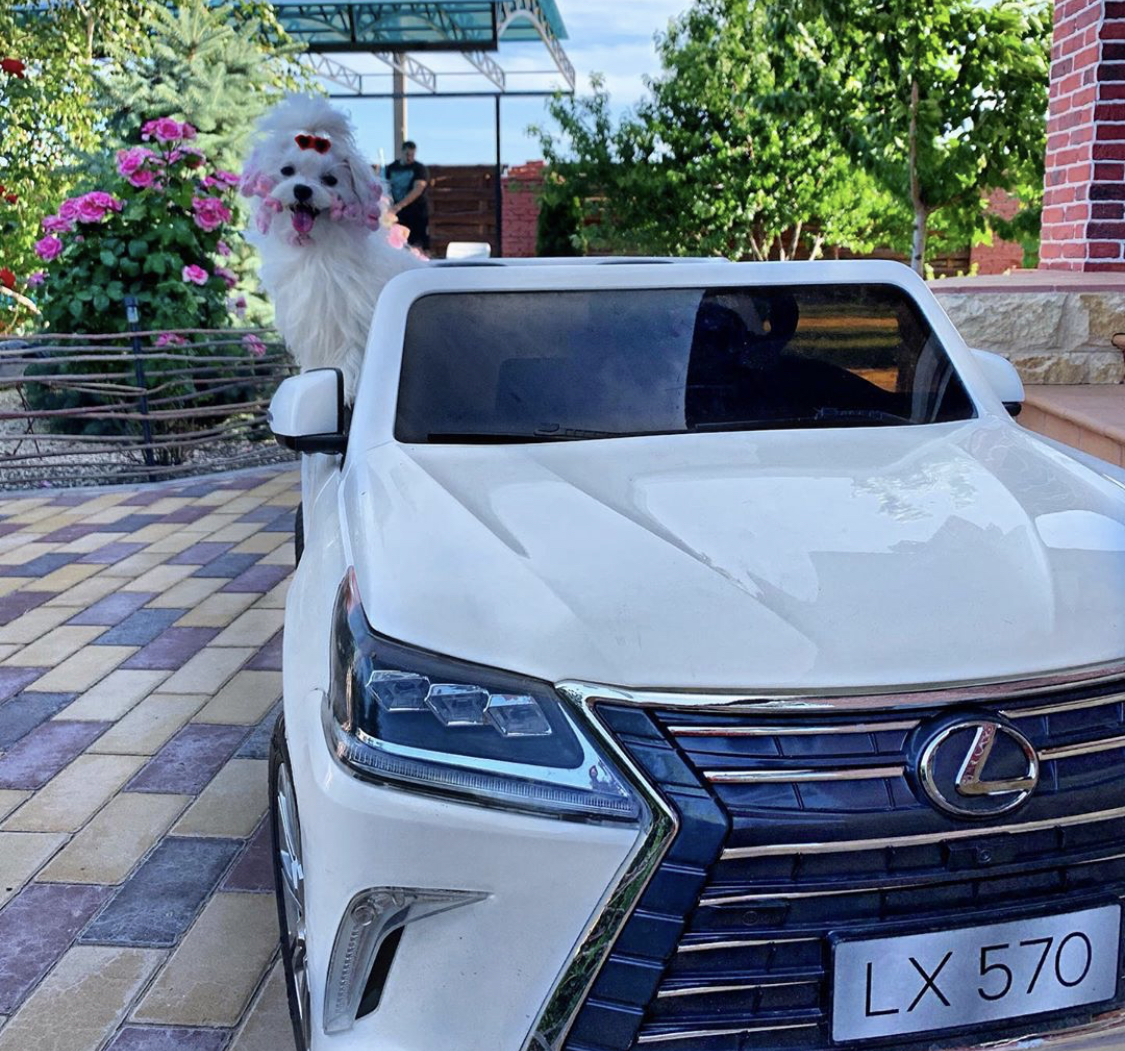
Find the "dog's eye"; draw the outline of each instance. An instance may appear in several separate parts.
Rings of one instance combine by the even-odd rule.
[[[327,174],[322,177],[322,183],[329,187],[333,187],[337,185],[338,179],[333,175]]]
[[[287,165],[281,168],[280,173],[283,177],[289,177],[293,175],[295,171],[294,167],[291,165]]]

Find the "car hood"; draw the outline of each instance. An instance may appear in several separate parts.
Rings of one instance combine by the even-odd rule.
[[[629,687],[746,689],[886,686],[1014,677],[1111,660],[1125,655],[1125,487],[1108,473],[1099,473],[1006,421],[985,419],[937,426],[714,434],[495,446],[405,446],[389,443],[350,457],[344,488],[345,528],[368,616],[377,631],[421,647],[557,682],[570,679]]]

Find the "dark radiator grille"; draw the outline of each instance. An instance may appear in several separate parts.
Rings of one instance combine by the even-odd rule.
[[[598,706],[603,719],[680,814],[681,830],[615,945],[566,1043],[567,1051],[775,1051],[829,1048],[831,950],[829,936],[862,937],[978,925],[984,911],[989,922],[1069,910],[1125,896],[1125,686],[1118,682],[964,710],[981,714],[1002,711],[1034,744],[1044,762],[1040,787],[1018,814],[983,825],[947,817],[919,798],[911,784],[912,758],[929,719],[948,711],[936,707],[845,716],[720,714]],[[896,1051],[964,1044],[952,1034],[893,1040]],[[1086,1008],[1036,1023],[1044,1029],[1083,1024],[1096,1012]],[[1010,1021],[984,1027],[992,1040],[1028,1027]]]

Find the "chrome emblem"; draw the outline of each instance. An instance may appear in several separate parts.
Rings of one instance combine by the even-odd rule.
[[[1010,812],[1024,803],[1036,788],[1040,773],[1039,757],[1030,741],[1016,729],[1003,723],[986,719],[965,718],[944,726],[924,745],[917,766],[918,782],[930,802],[941,811],[960,817],[992,817]]]

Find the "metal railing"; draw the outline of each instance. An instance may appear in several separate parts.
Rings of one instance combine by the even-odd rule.
[[[266,409],[278,382],[297,371],[275,332],[261,329],[185,329],[93,335],[52,334],[0,341],[0,490],[151,481],[293,460],[293,456],[275,444],[266,424]]]

